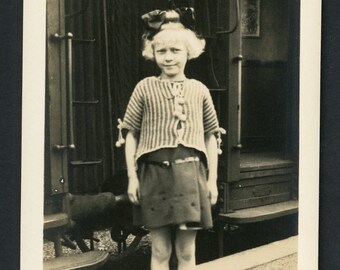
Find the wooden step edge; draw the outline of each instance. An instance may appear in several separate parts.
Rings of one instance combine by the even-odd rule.
[[[232,224],[242,224],[251,223],[268,220],[297,213],[298,211],[298,200],[293,200],[262,206],[238,210],[232,213],[219,213],[219,219],[224,222]]]
[[[64,226],[68,224],[68,215],[65,213],[58,213],[56,214],[44,215],[44,230],[46,230],[60,227]]]
[[[257,171],[268,170],[285,169],[290,169],[294,167],[294,163],[291,161],[285,161],[281,162],[274,163],[260,164],[240,164],[240,171],[243,172],[248,172]]]
[[[85,270],[97,269],[102,266],[106,263],[109,257],[109,253],[105,251],[89,251],[89,252],[60,257],[43,262],[43,270],[60,270],[87,269]]]

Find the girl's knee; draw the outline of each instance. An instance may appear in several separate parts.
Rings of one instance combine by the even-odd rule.
[[[152,244],[152,257],[158,261],[160,262],[169,261],[172,251],[171,243],[167,244],[169,245],[156,245]]]
[[[185,242],[180,241],[179,244],[177,241],[176,246],[176,254],[179,261],[185,261],[187,262],[193,260],[195,257],[195,243]]]
[[[192,246],[189,246],[185,247],[177,247],[176,250],[176,255],[179,261],[183,261],[188,262],[193,260],[194,258],[195,260],[195,248]]]
[[[152,251],[152,255],[153,259],[158,260],[156,261],[162,262],[170,259],[172,249],[171,242],[171,236],[169,228],[159,228],[161,229],[157,229],[151,230]]]
[[[196,233],[194,232],[186,231],[188,232],[183,231],[178,233],[176,239],[176,254],[179,261],[189,262],[195,259],[195,239]]]

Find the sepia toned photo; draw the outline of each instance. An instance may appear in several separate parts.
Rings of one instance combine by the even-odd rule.
[[[215,0],[211,1],[107,0],[47,0],[45,16],[45,60],[43,170],[41,244],[43,269],[114,269],[119,270],[204,269],[298,269],[300,169],[300,87],[300,0]]]

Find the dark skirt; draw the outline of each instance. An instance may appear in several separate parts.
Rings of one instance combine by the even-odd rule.
[[[169,225],[195,224],[195,227],[208,228],[212,227],[211,207],[206,185],[207,177],[205,162],[199,151],[181,146],[176,148],[167,148],[158,150],[142,157],[138,164],[138,175],[140,183],[140,205],[134,207],[134,225],[139,226],[144,226],[150,229],[157,228]],[[194,161],[182,163],[166,167],[157,165],[157,162],[168,161],[173,161],[187,157],[199,157],[200,161]]]

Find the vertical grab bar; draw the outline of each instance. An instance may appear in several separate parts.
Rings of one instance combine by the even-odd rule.
[[[67,53],[67,79],[68,101],[68,131],[69,129],[68,136],[68,141],[67,145],[54,144],[53,149],[60,150],[69,149],[74,150],[76,147],[74,141],[74,129],[73,108],[73,88],[72,67],[72,46],[73,34],[69,32],[66,36],[62,36],[57,33],[53,36],[56,40],[62,40],[66,39],[67,41],[67,47],[66,45]]]
[[[67,35],[67,60],[68,88],[68,92],[69,98],[68,102],[69,108],[69,139],[68,148],[73,149],[75,149],[74,136],[74,129],[73,108],[73,85],[72,66],[73,68],[72,61],[72,44],[73,34],[69,32]]]
[[[241,139],[241,118],[242,92],[242,61],[243,57],[242,55],[238,55],[235,59],[236,62],[237,60],[238,68],[238,90],[237,88],[238,93],[238,97],[237,102],[238,102],[237,109],[238,128],[237,139],[237,144],[234,148],[238,150],[239,150],[242,148]]]

